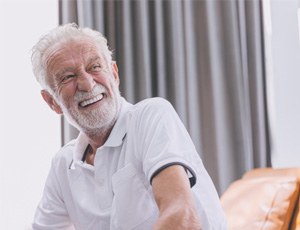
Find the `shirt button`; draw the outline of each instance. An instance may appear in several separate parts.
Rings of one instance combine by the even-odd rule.
[[[97,180],[97,184],[102,187],[103,185],[104,187],[105,182],[106,181],[102,178],[100,178]]]

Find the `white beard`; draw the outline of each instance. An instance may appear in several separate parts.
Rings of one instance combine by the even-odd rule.
[[[87,92],[77,91],[74,98],[74,103],[68,109],[65,105],[61,105],[64,114],[69,122],[78,129],[84,133],[93,135],[103,133],[111,129],[115,122],[119,111],[120,107],[121,96],[116,84],[115,85],[112,81],[111,86],[113,91],[113,95],[109,95],[105,87],[99,84],[95,85],[95,86],[91,92]],[[103,93],[106,95],[100,103],[102,103],[101,108],[97,108],[87,111],[78,109],[78,103],[83,100],[94,96],[99,94]]]

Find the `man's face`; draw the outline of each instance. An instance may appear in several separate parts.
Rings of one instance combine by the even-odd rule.
[[[92,42],[88,40],[79,40],[61,44],[51,49],[47,56],[47,61],[48,83],[54,91],[54,98],[69,121],[72,124],[82,131],[86,132],[90,132],[105,128],[110,128],[115,120],[118,112],[120,100],[120,95],[118,87],[119,81],[116,64],[112,64],[108,63],[101,53],[99,48]]]

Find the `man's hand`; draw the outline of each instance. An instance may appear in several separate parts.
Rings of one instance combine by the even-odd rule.
[[[189,180],[187,174],[182,166],[178,165],[174,165],[167,168],[154,177],[152,183],[154,196],[158,206],[160,213],[158,221],[155,225],[154,230],[200,230],[201,226],[197,215],[191,190]]]

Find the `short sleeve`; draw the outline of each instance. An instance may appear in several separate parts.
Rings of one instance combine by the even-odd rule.
[[[172,165],[182,165],[187,170],[192,187],[196,182],[196,177],[195,168],[203,165],[202,162],[187,131],[173,107],[168,101],[160,98],[156,98],[147,101],[136,118],[138,137],[137,151],[142,159],[143,165],[143,169],[150,183],[154,176],[155,176],[164,169]]]

